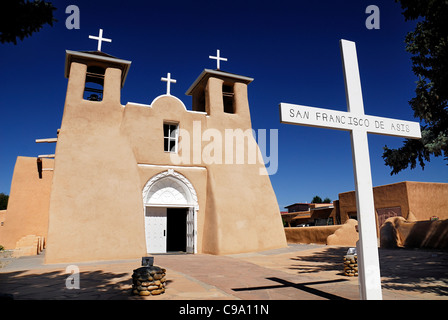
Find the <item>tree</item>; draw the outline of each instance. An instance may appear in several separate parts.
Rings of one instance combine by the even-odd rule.
[[[17,45],[17,36],[21,40],[35,32],[38,32],[46,23],[53,27],[53,22],[57,21],[53,16],[53,11],[56,9],[51,2],[46,2],[41,0],[37,0],[30,2],[23,0],[2,0],[0,7],[0,43],[6,43],[11,42]]]
[[[321,197],[320,197],[316,195],[312,200],[311,203],[322,203],[322,201]]]
[[[8,199],[9,201],[9,196],[3,193],[0,193],[0,210],[5,210],[7,209]]]
[[[333,201],[329,198],[327,197],[323,199],[323,203],[330,203]]]
[[[414,112],[414,116],[422,121],[422,139],[418,140],[406,139],[400,149],[390,149],[385,145],[383,156],[386,165],[392,169],[391,175],[396,174],[410,165],[411,170],[416,167],[417,159],[423,170],[426,162],[430,162],[430,156],[437,157],[443,155],[445,160],[448,160],[448,18],[448,1],[444,0],[394,0],[401,3],[405,20],[418,20],[414,31],[409,32],[405,37],[406,51],[412,54],[411,60],[413,64],[412,70],[418,78],[416,84],[415,97],[408,101]]]

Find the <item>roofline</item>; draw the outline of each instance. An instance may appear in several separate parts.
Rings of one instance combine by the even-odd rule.
[[[312,203],[296,203],[286,206],[283,207],[286,208],[296,205],[298,205],[303,204],[308,205]]]
[[[330,206],[325,206],[313,208],[309,209],[312,211],[315,211],[327,209],[331,209],[329,208],[333,209],[335,207],[332,205],[328,205]]]
[[[239,75],[222,71],[218,70],[208,69],[204,69],[202,72],[193,83],[186,92],[185,94],[187,95],[191,95],[193,93],[192,92],[202,79],[208,74],[220,76],[230,77],[241,81],[247,84],[251,83],[254,79],[249,77]]]

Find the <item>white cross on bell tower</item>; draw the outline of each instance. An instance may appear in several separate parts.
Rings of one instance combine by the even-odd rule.
[[[104,38],[103,37],[103,29],[99,29],[99,36],[95,36],[89,35],[89,39],[93,39],[98,41],[98,44],[97,51],[101,51],[102,41],[108,42],[112,42],[112,39]]]
[[[171,79],[171,74],[169,73],[167,73],[167,77],[166,78],[162,77],[161,80],[162,81],[168,82],[167,83],[167,93],[166,93],[167,95],[171,95],[170,92],[171,83],[176,83],[176,80],[175,79]]]
[[[217,60],[217,70],[221,69],[220,68],[220,61],[227,61],[227,58],[224,58],[220,57],[220,51],[218,48],[217,53],[217,55],[215,56],[209,56],[210,59],[214,59]]]

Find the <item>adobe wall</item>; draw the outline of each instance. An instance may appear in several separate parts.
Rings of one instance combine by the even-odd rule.
[[[207,203],[207,207],[210,213],[214,215],[210,220],[215,222],[217,232],[214,236],[217,244],[216,248],[210,248],[205,252],[217,254],[229,254],[265,250],[286,247],[286,240],[277,200],[264,164],[257,161],[251,165],[246,157],[245,164],[237,164],[235,156],[238,143],[233,143],[234,165],[217,164],[208,164],[208,187],[209,197]],[[223,132],[227,129],[240,129],[244,131],[252,129],[247,94],[247,85],[237,82],[234,86],[236,114],[227,114],[223,112],[222,87],[223,81],[215,78],[210,78],[207,85],[206,95],[210,101],[210,116],[207,123],[208,127],[217,129]],[[257,159],[261,159],[260,150],[253,136],[249,135],[246,141],[241,143],[246,143],[245,153],[247,153],[250,145],[254,146],[257,155]],[[225,154],[221,163],[225,163]]]
[[[327,244],[327,237],[335,233],[338,229],[342,227],[342,225],[334,225],[332,226],[321,226],[299,227],[286,227],[285,232],[288,243],[303,243],[307,244],[311,243],[320,244]]]
[[[6,209],[4,210],[0,210],[0,225],[1,227],[4,223],[7,211]],[[1,235],[1,230],[0,233]]]
[[[4,225],[0,227],[0,244],[7,249],[15,249],[17,241],[28,235],[33,235],[47,237],[49,201],[52,182],[53,171],[42,171],[42,179],[39,179],[37,164],[37,158],[31,157],[23,157],[19,156],[16,161],[11,186],[7,212],[4,218]],[[42,168],[51,170],[54,166],[54,159],[42,159]]]
[[[344,223],[351,217],[349,216],[351,212],[357,212],[356,201],[356,196],[354,191],[349,192],[339,193],[339,210],[341,221],[341,223]]]
[[[113,68],[106,68],[105,76],[103,100],[99,102],[83,100],[83,94],[87,65],[72,62],[63,117],[56,148],[54,177],[50,201],[48,237],[45,263],[57,263],[96,260],[133,259],[146,255],[144,223],[141,183],[136,160],[127,138],[120,130],[123,113],[123,108],[120,102],[121,70]]]
[[[331,235],[327,237],[326,245],[339,245],[350,246],[355,247],[357,242],[359,239],[359,234],[357,230],[358,220],[350,219],[338,229]]]
[[[344,225],[321,226],[301,227],[290,227],[284,228],[288,243],[303,243],[307,244],[311,243],[332,245],[355,246],[359,238],[357,230],[356,231],[357,221],[350,218]]]
[[[400,207],[402,216],[406,219],[411,221],[416,220],[429,220],[431,216],[436,216],[440,219],[448,219],[448,184],[444,183],[411,182],[406,181],[393,184],[375,187],[373,188],[375,208],[376,210],[384,208]],[[339,194],[339,208],[342,222],[347,220],[350,212],[357,212],[356,205],[355,191]]]
[[[375,209],[387,208],[396,207],[401,207],[401,213],[404,218],[409,218],[409,197],[408,193],[407,182],[402,182],[398,183],[392,184],[375,187],[373,189]]]
[[[387,220],[380,230],[380,244],[382,248],[399,248],[397,247],[413,248],[448,249],[448,220],[426,221],[408,221],[401,217],[395,217],[387,219]]]
[[[120,103],[120,90],[121,70],[109,67],[105,74],[103,100],[99,102],[82,100],[87,65],[73,62],[71,66],[64,113],[56,147],[55,168],[49,214],[48,244],[46,254],[46,263],[74,262],[79,261],[121,259],[133,259],[146,255],[144,212],[142,190],[147,181],[172,165],[192,183],[198,195],[199,209],[197,216],[197,249],[199,253],[226,254],[272,249],[287,246],[276,198],[268,176],[263,163],[232,165],[225,165],[225,154],[217,155],[211,148],[224,134],[225,129],[251,129],[246,84],[234,83],[236,114],[224,114],[222,98],[222,80],[211,77],[208,81],[206,89],[206,101],[208,113],[187,111],[180,100],[172,96],[160,96],[149,106],[129,103],[124,108]],[[211,134],[199,146],[199,155],[194,153],[196,146],[184,145],[188,139],[180,133],[179,154],[181,161],[188,155],[190,161],[173,163],[172,154],[163,151],[163,122],[175,122],[193,138],[195,131],[201,136],[207,128]],[[253,143],[259,156],[259,149],[251,134],[248,140]],[[199,130],[194,125],[200,123]]]
[[[373,189],[375,209],[397,207],[401,207],[401,210],[403,217],[408,218],[409,214],[409,206],[406,182],[401,182],[399,183],[375,187]],[[339,193],[339,210],[342,223],[345,223],[349,218],[350,212],[357,212],[356,199],[355,191]]]
[[[210,77],[206,89],[206,109],[211,113],[188,111],[180,100],[172,96],[160,96],[149,106],[128,103],[124,109],[124,116],[121,130],[128,138],[138,164],[164,165],[175,165],[178,172],[186,173],[195,188],[199,180],[198,195],[206,204],[202,206],[198,215],[198,252],[217,254],[227,254],[266,250],[286,246],[286,240],[275,194],[263,163],[247,163],[248,144],[253,146],[257,156],[261,159],[259,148],[251,133],[242,141],[233,140],[233,158],[231,164],[226,164],[225,133],[226,129],[231,129],[244,131],[252,129],[247,98],[247,85],[240,83],[234,84],[236,114],[225,114],[222,99],[222,80]],[[160,134],[163,130],[163,122],[179,123],[180,133],[178,159],[173,162],[173,154],[163,151],[163,140]],[[243,148],[245,156],[244,164],[237,164],[235,155],[239,147]],[[201,177],[195,178],[192,167],[205,168],[206,181]],[[141,177],[143,184],[149,180],[150,174]],[[151,172],[155,174],[158,169],[154,168]],[[222,150],[222,154],[217,154],[218,150]]]
[[[432,216],[436,216],[441,220],[448,219],[448,183],[436,183],[414,182],[406,182],[410,209],[416,220],[429,220]]]

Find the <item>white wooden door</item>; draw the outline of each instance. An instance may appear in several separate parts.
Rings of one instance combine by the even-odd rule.
[[[194,250],[195,236],[194,238],[195,233],[194,216],[194,211],[195,211],[193,207],[189,207],[188,210],[186,220],[186,229],[187,227],[186,234],[186,238],[187,236],[186,243],[186,249],[187,253],[195,253]]]
[[[150,207],[146,207],[145,218],[145,227],[146,239],[147,253],[166,253],[166,246],[167,224],[167,208]]]

